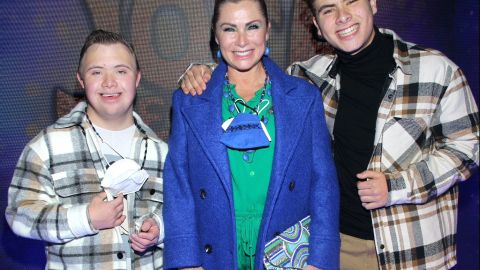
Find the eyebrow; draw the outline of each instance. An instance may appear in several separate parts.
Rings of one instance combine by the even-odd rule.
[[[237,27],[237,25],[236,24],[228,23],[222,23],[220,26],[220,27],[225,26]],[[248,22],[244,25],[250,25],[254,23],[261,23],[261,20],[260,20],[256,19],[258,20],[253,20],[249,22]]]
[[[115,65],[114,68],[123,68],[121,67],[126,68],[132,70],[134,69],[128,65],[124,64],[117,64],[119,65]],[[101,69],[105,68],[103,66],[95,65],[90,67],[85,71],[88,71],[94,69]]]
[[[325,4],[327,5],[323,5],[318,8],[317,14],[321,13],[324,9],[331,8],[335,6],[334,4]]]

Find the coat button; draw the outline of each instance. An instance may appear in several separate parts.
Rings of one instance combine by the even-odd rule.
[[[118,252],[117,254],[117,258],[119,259],[123,259],[123,253],[122,252]]]
[[[393,94],[389,94],[388,97],[388,99],[392,99],[393,98]]]
[[[205,245],[204,250],[205,248],[205,253],[210,254],[212,253],[213,249],[211,245],[210,244],[206,244],[208,245]]]
[[[379,248],[383,250],[385,248],[384,244],[382,244],[379,246],[381,247]]]
[[[149,191],[150,195],[154,195],[155,193],[155,189],[152,189]]]
[[[294,190],[295,186],[295,181],[291,181],[289,184],[289,190],[292,191]]]
[[[206,191],[204,189],[200,189],[200,197],[203,201],[206,197]]]

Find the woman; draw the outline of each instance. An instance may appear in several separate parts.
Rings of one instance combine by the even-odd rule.
[[[165,203],[164,216],[166,233],[165,244],[165,268],[222,269],[263,269],[262,263],[265,243],[307,215],[311,216],[308,269],[338,269],[339,238],[338,233],[338,187],[330,150],[330,139],[325,124],[321,99],[318,91],[304,81],[285,75],[279,67],[265,56],[270,27],[265,2],[261,0],[217,0],[215,4],[212,27],[219,50],[220,64],[215,70],[203,96],[185,96],[180,90],[175,93],[173,99],[173,124],[169,145],[170,149],[164,172]]]

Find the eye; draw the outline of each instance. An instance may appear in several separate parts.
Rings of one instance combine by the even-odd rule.
[[[260,25],[258,24],[253,24],[249,25],[247,29],[249,30],[253,30],[260,29]]]
[[[358,1],[359,0],[351,0],[347,1],[347,4],[351,4]]]
[[[118,73],[122,75],[127,74],[127,71],[125,70],[118,70]]]
[[[232,27],[225,27],[221,29],[223,30],[221,31],[226,32],[233,32],[236,30]]]
[[[92,70],[91,73],[91,75],[96,76],[101,74],[101,72],[97,70]]]

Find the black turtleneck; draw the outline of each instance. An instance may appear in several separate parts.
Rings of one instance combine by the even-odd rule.
[[[393,57],[393,40],[389,37],[382,34],[375,27],[375,36],[371,44],[361,51],[353,55],[337,50],[339,60],[338,67],[341,85],[338,108],[335,120],[334,131],[334,153],[341,193],[340,231],[345,234],[364,239],[374,239],[371,216],[369,211],[362,207],[356,184],[358,180],[356,174],[366,170],[373,151],[376,119],[384,88],[389,74],[393,69],[395,65]]]

